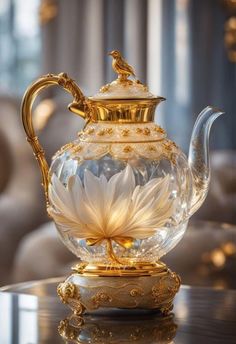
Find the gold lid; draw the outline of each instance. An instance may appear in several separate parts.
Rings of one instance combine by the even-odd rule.
[[[118,74],[118,78],[112,82],[102,87],[97,94],[89,99],[98,100],[124,99],[147,99],[158,98],[149,91],[147,86],[142,84],[136,77],[133,67],[128,64],[124,59],[119,51],[115,50],[109,53],[113,58],[112,65],[114,71]],[[133,80],[129,79],[130,76],[133,77]]]
[[[118,78],[110,83],[102,87],[101,88],[98,93],[91,97],[86,98],[85,102],[85,106],[89,115],[89,120],[95,122],[100,121],[107,122],[132,123],[153,122],[155,113],[156,106],[166,98],[154,96],[149,90],[147,86],[142,84],[136,77],[133,67],[131,66],[124,60],[119,51],[115,50],[109,53],[113,58],[112,65],[114,71],[118,74]],[[76,104],[71,103],[69,107],[70,110],[76,113],[80,114]]]

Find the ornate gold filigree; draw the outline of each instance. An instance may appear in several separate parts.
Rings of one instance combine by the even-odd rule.
[[[141,288],[133,288],[130,292],[130,294],[132,297],[143,296],[144,294],[144,290]]]
[[[162,142],[162,146],[163,150],[162,156],[165,157],[173,163],[174,166],[176,163],[176,152],[178,149],[177,145],[173,141],[169,140],[166,140]]]
[[[56,159],[58,156],[62,154],[66,151],[73,148],[75,145],[75,143],[71,142],[69,143],[68,143],[63,146],[53,155],[52,160]]]
[[[106,134],[106,130],[104,129],[102,129],[98,131],[97,134],[99,136],[104,136]]]
[[[81,272],[82,274],[84,270],[88,264],[87,262],[81,262],[72,267],[72,270],[76,272],[81,274]]]
[[[68,303],[68,300],[74,298],[80,299],[79,298],[79,292],[78,292],[76,287],[73,283],[69,282],[62,282],[64,283],[60,283],[57,288],[57,293],[63,303]]]
[[[143,132],[143,128],[138,128],[140,127],[136,128],[136,133],[138,134],[142,134]]]
[[[149,128],[144,128],[143,130],[143,134],[147,136],[149,136],[151,132]]]
[[[72,299],[73,292],[69,289],[66,295],[66,302],[74,312],[82,312],[77,308],[83,305],[83,309],[92,310],[102,307],[115,308],[131,308],[157,309],[166,314],[172,309],[172,303],[175,295],[178,291],[180,286],[180,280],[179,276],[169,270],[162,263],[162,269],[157,270],[154,268],[150,274],[147,273],[147,263],[142,266],[137,267],[139,274],[135,275],[131,267],[123,267],[116,265],[117,274],[106,265],[106,270],[102,270],[102,267],[91,267],[91,274],[89,271],[89,265],[77,273],[76,268],[74,274],[65,281],[67,283],[73,280],[80,295],[78,305],[78,297],[76,293]],[[136,269],[134,264],[133,269]],[[143,275],[142,270],[145,272]]]
[[[121,132],[121,135],[124,136],[129,136],[130,130],[126,128],[127,129],[123,129]]]
[[[113,128],[109,127],[111,128],[107,128],[106,130],[109,135],[112,135],[113,133]]]
[[[173,302],[169,303],[164,306],[160,308],[161,313],[165,316],[169,314],[173,309],[173,304],[171,303]]]
[[[157,151],[157,148],[153,145],[148,145],[148,150],[153,152]]]
[[[129,153],[133,151],[132,146],[128,145],[124,147],[123,150],[125,153]]]
[[[112,297],[108,294],[102,291],[100,291],[94,295],[91,299],[93,303],[95,308],[99,308],[100,306],[104,306],[104,304],[111,303],[112,301]]]
[[[81,297],[79,288],[73,283],[69,281],[65,281],[65,282],[59,284],[57,288],[57,293],[60,299],[64,304],[68,304],[71,309],[73,310],[74,314],[79,315],[81,315],[85,310],[85,308],[81,302]]]
[[[135,143],[148,142],[157,142],[161,141],[165,139],[166,135],[165,131],[161,132],[155,130],[156,126],[153,124],[149,124],[149,127],[136,127],[136,125],[129,125],[129,127],[125,127],[125,129],[123,125],[115,125],[107,126],[107,124],[101,123],[90,123],[86,130],[79,132],[78,135],[82,142],[97,143],[120,143],[131,142]]]
[[[160,278],[157,284],[152,287],[152,295],[153,299],[156,304],[161,304],[166,301],[171,300],[171,302],[167,302],[161,309],[165,313],[170,311],[172,308],[172,301],[175,295],[178,291],[180,286],[180,278],[176,273],[172,272],[171,271],[170,275],[164,276]]]
[[[90,135],[94,133],[95,129],[93,128],[89,128],[84,132],[89,135]]]

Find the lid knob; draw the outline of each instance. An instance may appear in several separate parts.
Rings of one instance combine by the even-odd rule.
[[[118,50],[114,50],[107,54],[113,57],[112,66],[114,71],[118,74],[118,78],[112,82],[102,87],[101,88],[98,93],[91,97],[93,99],[144,99],[157,98],[149,91],[147,86],[142,84],[141,81],[137,80],[135,74],[133,67],[127,63]],[[132,75],[133,80],[129,79]]]
[[[116,50],[114,50],[107,54],[113,57],[112,65],[113,69],[118,75],[118,79],[123,82],[127,81],[128,77],[132,75],[134,77],[135,77],[135,73],[133,67],[128,64],[122,56],[120,52]]]

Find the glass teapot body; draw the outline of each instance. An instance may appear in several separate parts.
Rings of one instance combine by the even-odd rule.
[[[192,177],[186,157],[173,141],[168,139],[164,130],[152,122],[126,123],[103,121],[89,123],[83,131],[79,133],[77,139],[63,147],[53,158],[50,170],[51,181],[49,187],[50,213],[54,220],[63,242],[73,253],[84,261],[95,264],[106,264],[115,260],[123,264],[139,262],[154,262],[173,248],[182,237],[186,229],[189,216],[189,206],[192,195],[191,190]]]

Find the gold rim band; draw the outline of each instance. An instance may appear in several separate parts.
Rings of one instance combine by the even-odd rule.
[[[153,122],[154,120],[156,106],[162,101],[166,98],[160,97],[145,99],[97,99],[90,97],[86,101],[90,114],[90,120],[96,122],[103,122],[124,123],[144,123]]]
[[[166,273],[168,269],[164,263],[160,262],[153,263],[147,262],[142,262],[138,263],[134,263],[133,265],[124,265],[115,264],[109,265],[98,265],[82,263],[76,265],[71,269],[75,272],[81,274],[85,276],[104,277],[106,276],[111,277],[119,277],[124,276],[128,277],[128,276],[132,277],[139,276],[154,276],[161,273]]]

